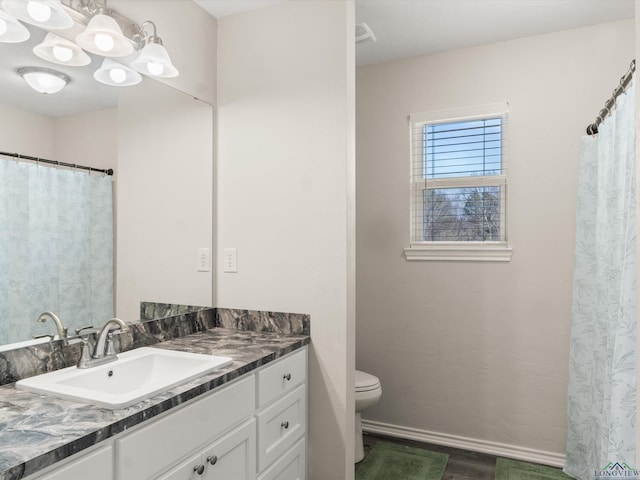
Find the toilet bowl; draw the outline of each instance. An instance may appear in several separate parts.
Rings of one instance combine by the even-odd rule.
[[[362,432],[361,419],[361,412],[376,404],[380,398],[382,393],[379,379],[373,375],[360,371],[356,370],[355,375],[355,463],[359,463],[364,457],[364,453]]]

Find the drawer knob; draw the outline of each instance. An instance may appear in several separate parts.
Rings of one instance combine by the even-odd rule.
[[[285,428],[283,429],[288,429],[289,425],[289,422],[287,421],[285,421],[281,423],[281,427]]]
[[[211,464],[211,465],[215,465],[217,463],[217,459],[218,460],[216,455],[212,455],[212,456],[207,457],[207,462]]]
[[[292,374],[288,373],[284,375],[283,376],[283,377],[285,380],[290,381],[291,379],[291,375]]]
[[[199,475],[202,475],[205,469],[205,466],[203,465],[195,465],[193,471],[195,472]]]

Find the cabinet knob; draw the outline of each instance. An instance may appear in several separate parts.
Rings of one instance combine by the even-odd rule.
[[[290,381],[291,379],[291,375],[292,374],[288,373],[284,375],[283,376],[283,377],[285,380]]]
[[[289,425],[289,422],[288,421],[284,421],[281,423],[281,427],[285,429],[288,429]]]
[[[195,472],[199,475],[201,475],[204,473],[205,467],[204,465],[195,465],[193,471]]]
[[[216,464],[218,459],[216,455],[212,455],[208,457],[207,458],[207,462],[211,464],[211,465],[215,465]]]

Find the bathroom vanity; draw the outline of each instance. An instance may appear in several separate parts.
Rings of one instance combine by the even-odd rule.
[[[0,386],[0,408],[10,413],[1,422],[8,427],[0,432],[0,480],[78,480],[90,477],[95,480],[185,480],[189,479],[280,480],[302,480],[306,478],[307,362],[308,336],[283,335],[215,328],[158,344],[155,348],[170,349],[229,356],[234,360],[231,366],[209,374],[123,410],[110,410],[15,390],[13,386]],[[20,443],[29,447],[21,450]]]

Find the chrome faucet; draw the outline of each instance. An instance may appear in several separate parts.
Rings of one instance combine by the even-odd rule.
[[[59,339],[64,340],[67,338],[67,328],[64,327],[58,316],[54,313],[49,311],[45,311],[38,316],[37,322],[42,323],[46,322],[47,317],[51,318],[55,324],[58,332]]]
[[[81,357],[77,366],[79,368],[88,368],[108,363],[117,360],[117,356],[113,344],[113,338],[114,330],[127,331],[128,327],[125,322],[117,318],[112,318],[106,322],[98,334],[97,340],[92,354],[90,351],[87,337],[83,338],[83,345]]]

